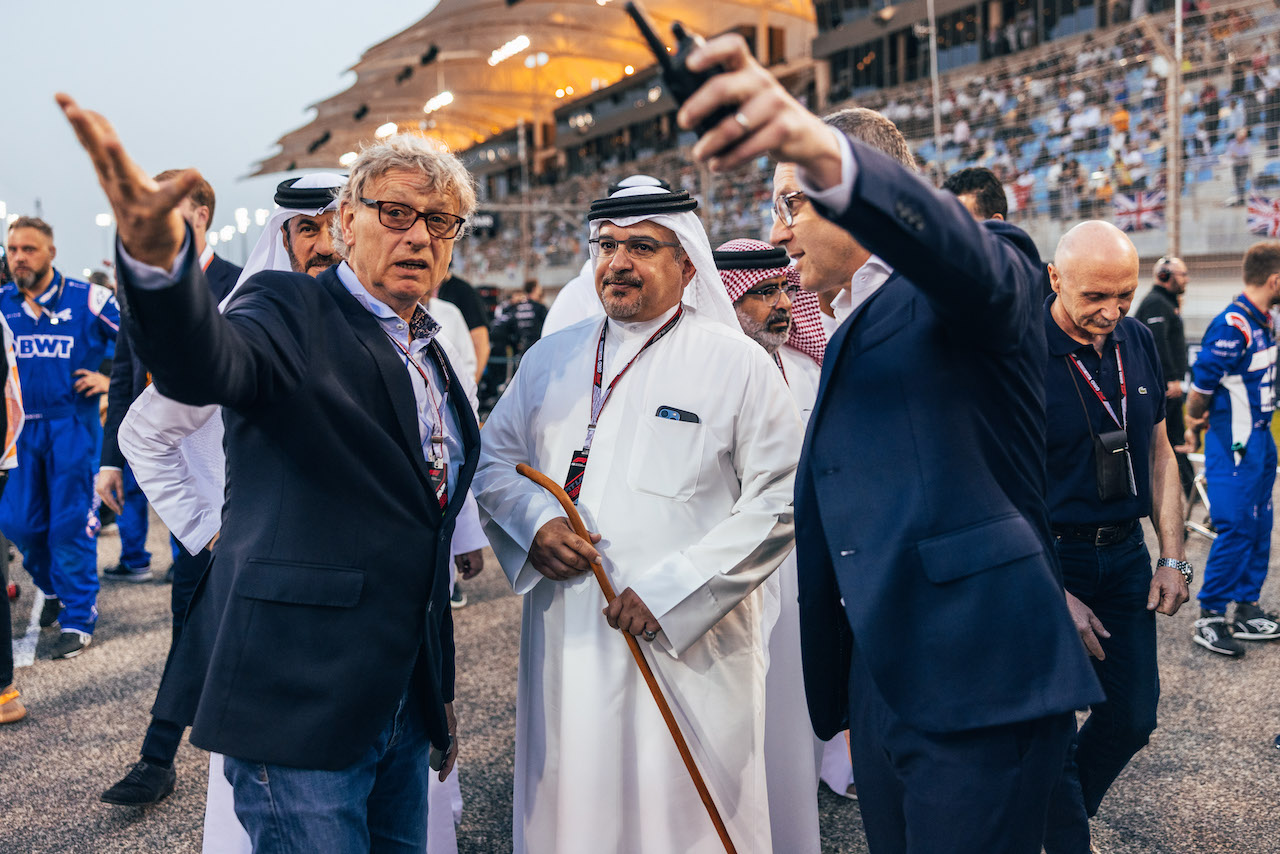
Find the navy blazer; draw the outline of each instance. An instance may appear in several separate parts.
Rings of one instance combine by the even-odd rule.
[[[886,702],[906,724],[926,731],[949,732],[1027,720],[1086,706],[1103,696],[1068,614],[1053,549],[1045,501],[1044,329],[1039,312],[1043,269],[1032,241],[1016,227],[994,220],[979,225],[951,194],[939,193],[886,156],[855,141],[858,174],[847,210],[825,213],[896,270],[893,276],[841,325],[828,344],[815,408],[808,427],[797,478],[795,508],[804,677],[816,734],[828,738],[846,727],[850,660],[855,644]]]
[[[210,290],[216,302],[220,303],[230,292],[234,287],[242,272],[241,267],[222,258],[214,253],[208,266],[204,272]]]
[[[443,704],[453,699],[454,653],[448,592],[450,539],[479,455],[479,430],[466,398],[451,396],[466,453],[448,506],[443,512],[434,497],[422,453],[415,399],[402,357],[374,318],[344,287],[332,268],[316,279],[297,273],[262,272],[247,281],[225,315],[219,315],[200,270],[189,262],[176,286],[151,291],[134,288],[122,263],[123,315],[138,354],[150,366],[158,391],[180,402],[224,406],[227,488],[220,538],[210,567],[193,596],[184,630],[156,702],[156,716],[179,723],[193,722],[192,743],[233,756],[296,767],[342,769],[356,760],[388,723],[410,685],[422,696],[431,743],[444,750],[448,735]],[[463,387],[450,369],[451,387]]]
[[[126,327],[122,324],[117,336],[112,365],[100,462],[101,466],[124,468],[126,461],[118,445],[118,431],[127,411],[149,382],[149,373],[141,361],[135,356]],[[214,254],[204,274],[215,302],[221,302],[234,286],[243,269]]]

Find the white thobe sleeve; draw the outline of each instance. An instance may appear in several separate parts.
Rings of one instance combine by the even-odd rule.
[[[474,377],[475,371],[475,359],[473,354],[468,364],[466,356],[459,351],[457,344],[444,334],[439,334],[435,339],[449,361],[462,386],[465,397],[472,409],[473,414],[478,415],[478,387]],[[468,337],[467,347],[472,348],[471,343]],[[475,353],[471,348],[470,352]]]
[[[516,464],[534,462],[533,436],[528,421],[531,409],[525,398],[524,369],[518,371],[485,423],[478,466],[472,484],[472,490],[479,505],[485,533],[516,594],[522,595],[530,591],[543,577],[527,560],[536,531],[552,519],[566,515],[557,500],[539,486],[516,471]]]
[[[665,555],[630,585],[661,624],[660,646],[676,657],[691,646],[771,575],[794,548],[793,494],[795,473],[803,437],[798,415],[785,384],[772,361],[761,351],[758,358],[749,359],[749,377],[735,423],[733,465],[742,489],[728,516],[714,524],[700,540],[684,550]]]
[[[180,443],[218,414],[220,407],[216,405],[197,407],[179,403],[159,394],[154,386],[148,386],[132,405],[121,423],[118,436],[119,445],[148,501],[171,532],[192,555],[199,553],[220,529],[223,498],[222,480],[216,472],[205,472],[190,463]]]
[[[451,543],[451,555],[455,556],[472,552],[486,547],[488,543],[481,525],[478,508],[473,492],[469,490],[463,505],[458,514],[455,528]]]

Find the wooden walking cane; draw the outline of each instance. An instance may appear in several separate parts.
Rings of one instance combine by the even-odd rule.
[[[669,706],[647,660],[644,656],[634,635],[627,632],[621,632],[664,720],[693,783],[728,854],[737,854],[729,834]],[[559,485],[544,474],[522,463],[517,465],[517,471],[551,493],[565,510],[571,525],[577,535],[590,542],[589,532],[569,497]],[[591,568],[608,604],[616,598],[616,594],[600,563],[596,561],[591,563]]]

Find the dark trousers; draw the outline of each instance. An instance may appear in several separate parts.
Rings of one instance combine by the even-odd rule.
[[[1088,818],[1094,815],[1110,786],[1131,759],[1145,745],[1155,728],[1159,691],[1154,612],[1146,608],[1152,574],[1151,561],[1140,525],[1124,542],[1096,548],[1092,543],[1057,539],[1057,549],[1066,589],[1091,609],[1111,636],[1100,641],[1106,658],[1092,662],[1107,699],[1093,706],[1077,737],[1052,797],[1044,844],[1046,854],[1089,851]]]
[[[138,570],[150,567],[152,556],[146,547],[149,520],[148,505],[146,497],[127,464],[122,473],[124,499],[123,504],[123,513],[116,516],[121,546],[120,564],[130,569]]]
[[[1183,408],[1184,398],[1168,401],[1166,408],[1166,430],[1171,446],[1176,447],[1185,441],[1185,428]],[[1190,497],[1193,488],[1195,475],[1193,467],[1185,454],[1175,452],[1181,483],[1185,497]]]
[[[1245,199],[1250,164],[1247,162],[1233,164],[1232,168],[1237,200],[1242,205]]]
[[[850,736],[854,775],[858,783],[859,805],[870,851],[875,854],[1039,854],[1050,790],[1060,772],[1073,729],[1071,712],[1029,721],[953,733],[927,733],[903,723],[884,700],[855,648],[850,675]]]
[[[191,598],[200,579],[210,563],[212,555],[207,549],[193,556],[179,545],[173,564],[173,575],[171,591],[172,631],[171,642],[161,682],[167,677],[182,632]],[[181,740],[184,727],[177,723],[153,716],[143,741],[141,756],[149,762],[167,767],[172,765]]]

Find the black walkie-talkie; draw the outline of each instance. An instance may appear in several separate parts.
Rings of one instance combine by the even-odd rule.
[[[671,29],[676,41],[676,50],[674,56],[668,53],[667,49],[650,24],[645,13],[638,3],[633,1],[625,3],[625,10],[635,23],[658,62],[664,83],[678,104],[682,105],[709,78],[726,70],[718,64],[702,72],[691,72],[686,65],[688,56],[697,46],[696,40],[687,32],[679,21],[673,23]],[[699,123],[695,130],[700,137],[734,112],[731,108],[723,107]]]

